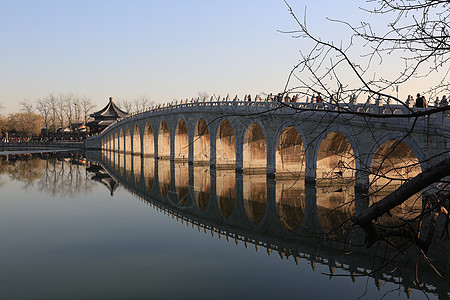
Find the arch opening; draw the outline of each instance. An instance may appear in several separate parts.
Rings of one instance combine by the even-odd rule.
[[[167,124],[163,119],[160,124],[158,135],[158,158],[163,159],[170,159],[170,134],[169,129]]]
[[[200,119],[197,123],[195,128],[194,135],[193,150],[194,152],[193,157],[194,163],[201,164],[210,164],[210,137],[208,127],[206,122],[204,119]]]
[[[316,178],[317,181],[326,180],[333,181],[334,184],[338,181],[355,181],[355,158],[353,149],[349,141],[342,133],[335,131],[332,132],[328,133],[321,143],[317,155]]]
[[[144,129],[143,144],[143,155],[145,156],[149,156],[154,157],[155,151],[155,147],[154,134],[151,125],[147,122]]]
[[[278,139],[276,149],[276,178],[304,178],[305,162],[305,152],[302,139],[298,131],[294,127],[290,126],[283,129]]]
[[[388,140],[379,147],[373,156],[370,167],[369,183],[370,199],[370,204],[377,202],[395,190],[408,180],[418,175],[421,171],[421,167],[417,157],[409,146],[403,142],[398,140]],[[390,211],[391,216],[383,215],[378,221],[391,224],[396,223],[401,219],[409,219],[413,218],[419,214],[422,208],[422,202],[421,191],[407,200],[402,204],[396,207]]]
[[[217,134],[216,141],[216,169],[231,169],[235,170],[236,166],[236,147],[235,134],[233,129],[229,121],[225,119],[220,123]]]
[[[182,119],[179,119],[178,123],[177,124],[175,132],[174,147],[174,160],[179,161],[186,161],[188,160],[189,150],[189,146],[188,133],[187,126],[186,122]]]
[[[132,150],[131,139],[131,134],[130,130],[128,126],[126,126],[125,135],[125,149],[124,153],[131,154]]]
[[[141,153],[141,138],[138,126],[137,127],[137,123],[134,127],[133,134],[133,139],[132,137],[133,143],[133,147],[132,151],[133,155],[140,155]]]
[[[245,174],[257,174],[266,173],[267,161],[267,155],[266,142],[264,134],[260,126],[256,123],[252,123],[247,129],[245,133],[244,139],[243,150],[243,170]]]
[[[113,146],[113,151],[117,152],[118,150],[118,133],[116,130],[113,134],[113,142],[112,140]]]
[[[125,146],[124,138],[124,134],[122,129],[119,129],[118,138],[118,150],[120,153],[124,153],[124,144]]]

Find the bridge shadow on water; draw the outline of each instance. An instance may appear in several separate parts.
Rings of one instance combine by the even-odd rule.
[[[441,299],[447,299],[450,291],[448,284],[428,266],[421,262],[417,264],[418,254],[413,246],[402,252],[396,248],[397,241],[391,242],[390,246],[380,244],[367,249],[363,246],[365,237],[360,229],[351,227],[350,218],[359,210],[368,206],[372,200],[364,193],[355,189],[354,181],[318,182],[314,184],[305,183],[304,178],[273,179],[265,175],[240,173],[233,170],[211,169],[209,165],[192,165],[185,162],[176,162],[168,160],[107,151],[99,152],[87,152],[87,158],[95,168],[90,168],[95,176],[113,190],[119,184],[149,206],[175,219],[181,223],[209,234],[214,238],[224,238],[237,244],[244,243],[245,247],[253,247],[258,251],[265,251],[270,255],[278,254],[281,259],[291,260],[298,264],[300,260],[310,261],[312,268],[318,263],[329,267],[328,276],[347,276],[354,280],[361,276],[373,278],[378,289],[384,282],[391,282],[399,285],[408,296],[413,288],[437,295]],[[430,255],[435,254],[435,260],[443,277],[448,278],[448,259],[437,250],[431,249]]]

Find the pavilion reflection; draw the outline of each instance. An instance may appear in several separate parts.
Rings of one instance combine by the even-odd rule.
[[[267,206],[267,178],[265,174],[260,175],[258,174],[243,174],[243,202],[247,216],[254,225],[259,224],[262,220],[265,214]]]
[[[195,200],[201,212],[205,212],[207,210],[210,198],[211,191],[211,187],[210,166],[204,166],[198,165],[193,167],[193,180],[194,194]]]
[[[217,201],[220,211],[224,218],[228,218],[232,215],[236,205],[236,174],[235,170],[222,170],[216,169],[216,189]]]

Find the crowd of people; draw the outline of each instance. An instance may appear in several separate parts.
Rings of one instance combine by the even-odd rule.
[[[275,94],[269,93],[265,99],[257,95],[253,99],[250,94],[244,96],[244,101],[258,101],[281,102],[299,102],[299,96],[300,95],[296,94],[291,97],[289,93],[281,93]],[[427,101],[425,97],[418,92],[415,101],[411,95],[408,96],[407,103],[412,105],[418,108],[426,108],[429,106]],[[312,94],[311,98],[307,96],[306,101],[308,103],[320,103],[324,102],[324,99],[321,94],[322,93]],[[446,96],[444,95],[440,100],[436,97],[435,106],[440,106],[440,107],[448,105]],[[333,96],[330,103],[334,103],[338,101]],[[354,96],[355,100],[356,102],[356,96]],[[236,100],[238,100],[236,96]],[[370,95],[369,98],[370,101]]]

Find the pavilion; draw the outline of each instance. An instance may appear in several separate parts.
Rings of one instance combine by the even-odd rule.
[[[128,113],[122,110],[113,102],[113,97],[109,97],[109,102],[103,109],[90,115],[94,120],[86,124],[90,129],[90,134],[97,134],[103,131],[107,127],[111,124],[122,118],[128,116]]]

